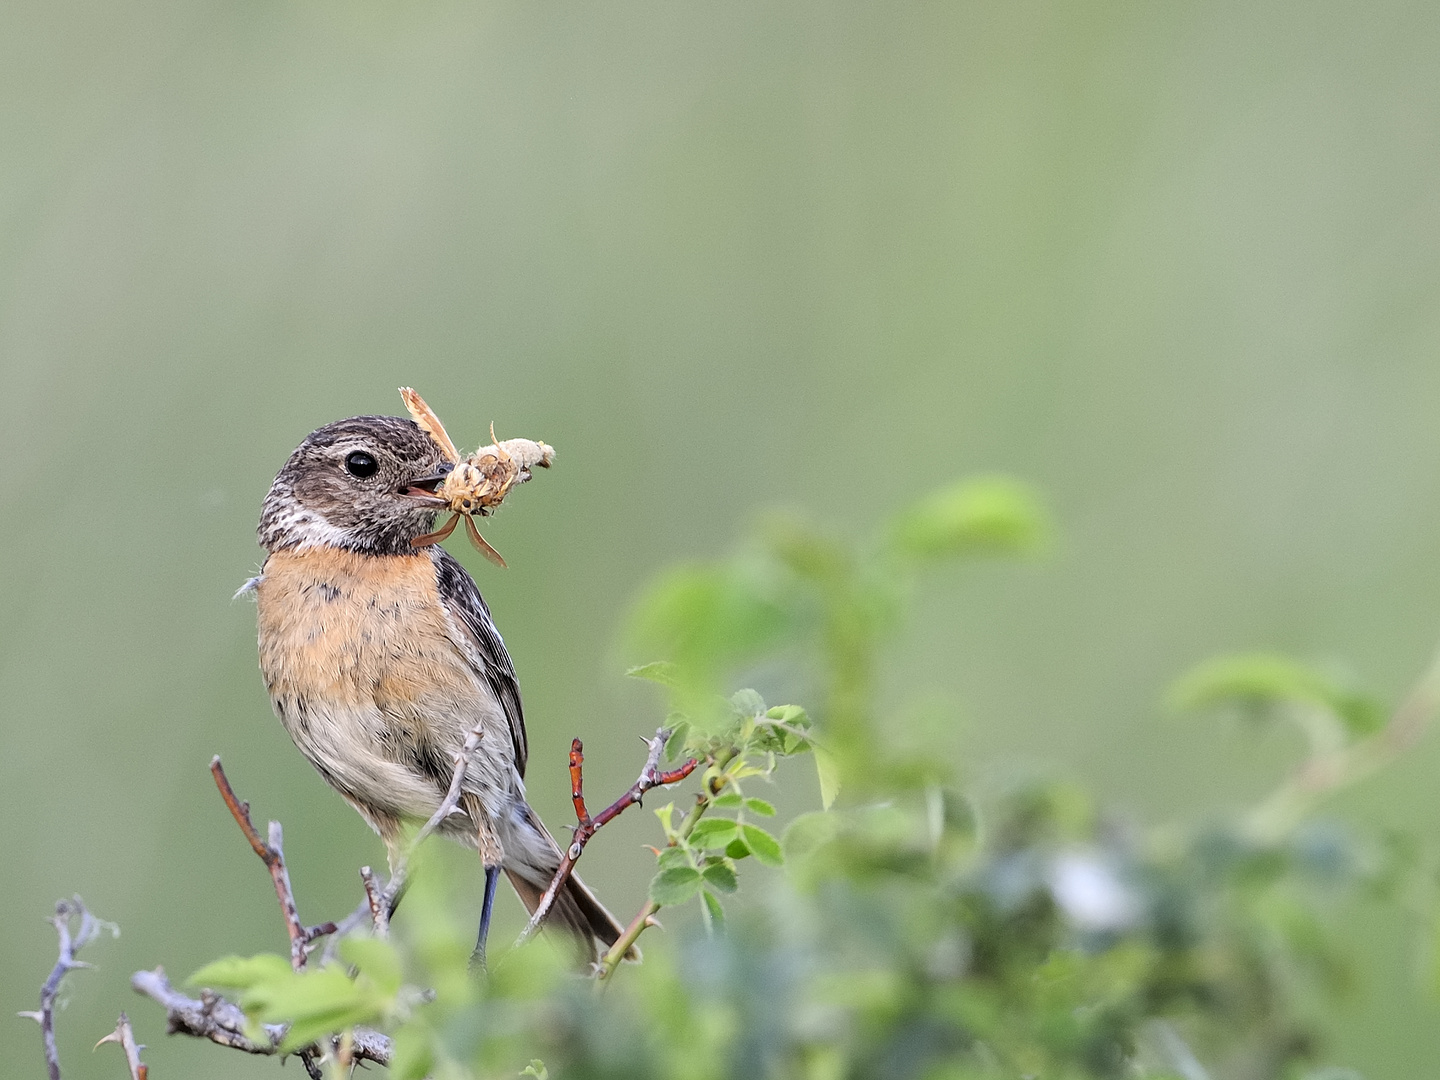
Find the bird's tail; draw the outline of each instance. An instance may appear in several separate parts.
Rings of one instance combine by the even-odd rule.
[[[516,892],[529,912],[534,913],[562,860],[561,850],[533,810],[522,802],[522,821],[506,839],[502,866]],[[577,876],[571,874],[555,899],[544,925],[560,928],[576,939],[587,960],[594,962],[624,934],[624,928]],[[638,947],[632,945],[622,959],[634,962],[642,958]]]

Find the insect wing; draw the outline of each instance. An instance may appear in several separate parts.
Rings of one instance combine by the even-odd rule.
[[[412,419],[439,444],[451,463],[460,462],[461,456],[436,415],[414,389],[402,386],[399,391]]]

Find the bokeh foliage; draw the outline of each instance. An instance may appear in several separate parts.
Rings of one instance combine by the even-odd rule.
[[[1071,781],[1042,777],[988,785],[923,745],[893,739],[904,722],[883,715],[873,690],[883,641],[899,627],[913,592],[937,561],[1033,555],[1046,549],[1052,527],[1035,496],[1011,480],[992,478],[952,486],[903,510],[868,538],[843,538],[795,516],[769,521],[736,556],[663,574],[635,608],[633,645],[664,657],[631,672],[662,686],[670,702],[668,757],[699,759],[694,788],[660,808],[650,912],[697,902],[703,917],[675,935],[646,934],[646,961],[578,978],[562,951],[532,944],[493,954],[488,977],[467,972],[471,929],[457,918],[443,868],[422,864],[402,932],[388,942],[362,937],[343,942],[338,963],[296,975],[278,954],[216,961],[191,981],[235,989],[257,1023],[291,1022],[291,1048],[353,1023],[396,1031],[395,1075],[409,1080],[542,1075],[571,1077],[981,1080],[985,1078],[1260,1080],[1352,1075],[1327,1069],[1321,1006],[1352,988],[1343,914],[1361,893],[1406,913],[1431,873],[1418,845],[1353,835],[1322,815],[1326,796],[1386,765],[1412,742],[1440,693],[1433,671],[1389,720],[1378,703],[1321,672],[1273,655],[1234,656],[1205,663],[1177,682],[1171,697],[1180,709],[1238,709],[1264,723],[1292,715],[1310,738],[1293,774],[1254,809],[1195,827],[1172,821],[1141,828]],[[792,818],[778,842],[758,784],[791,782],[794,755],[814,755],[823,806]],[[768,707],[756,691],[718,692],[735,672],[762,661],[793,667],[815,696],[814,716],[798,705]]]

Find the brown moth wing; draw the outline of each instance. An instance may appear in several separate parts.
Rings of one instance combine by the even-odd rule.
[[[399,391],[412,419],[438,443],[452,463],[460,461],[461,456],[446,431],[440,420],[415,390],[409,387],[400,387]]]

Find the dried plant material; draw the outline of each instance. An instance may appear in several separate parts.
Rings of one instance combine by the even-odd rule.
[[[529,480],[534,467],[548,468],[553,463],[554,451],[548,444],[521,438],[498,440],[491,424],[492,443],[462,458],[437,415],[412,388],[404,387],[399,390],[412,419],[436,441],[454,466],[436,492],[437,496],[454,515],[441,529],[411,541],[415,547],[428,546],[446,539],[463,517],[468,536],[475,547],[498,565],[505,568],[505,559],[479,534],[472,515],[486,516],[501,503],[513,488]]]

